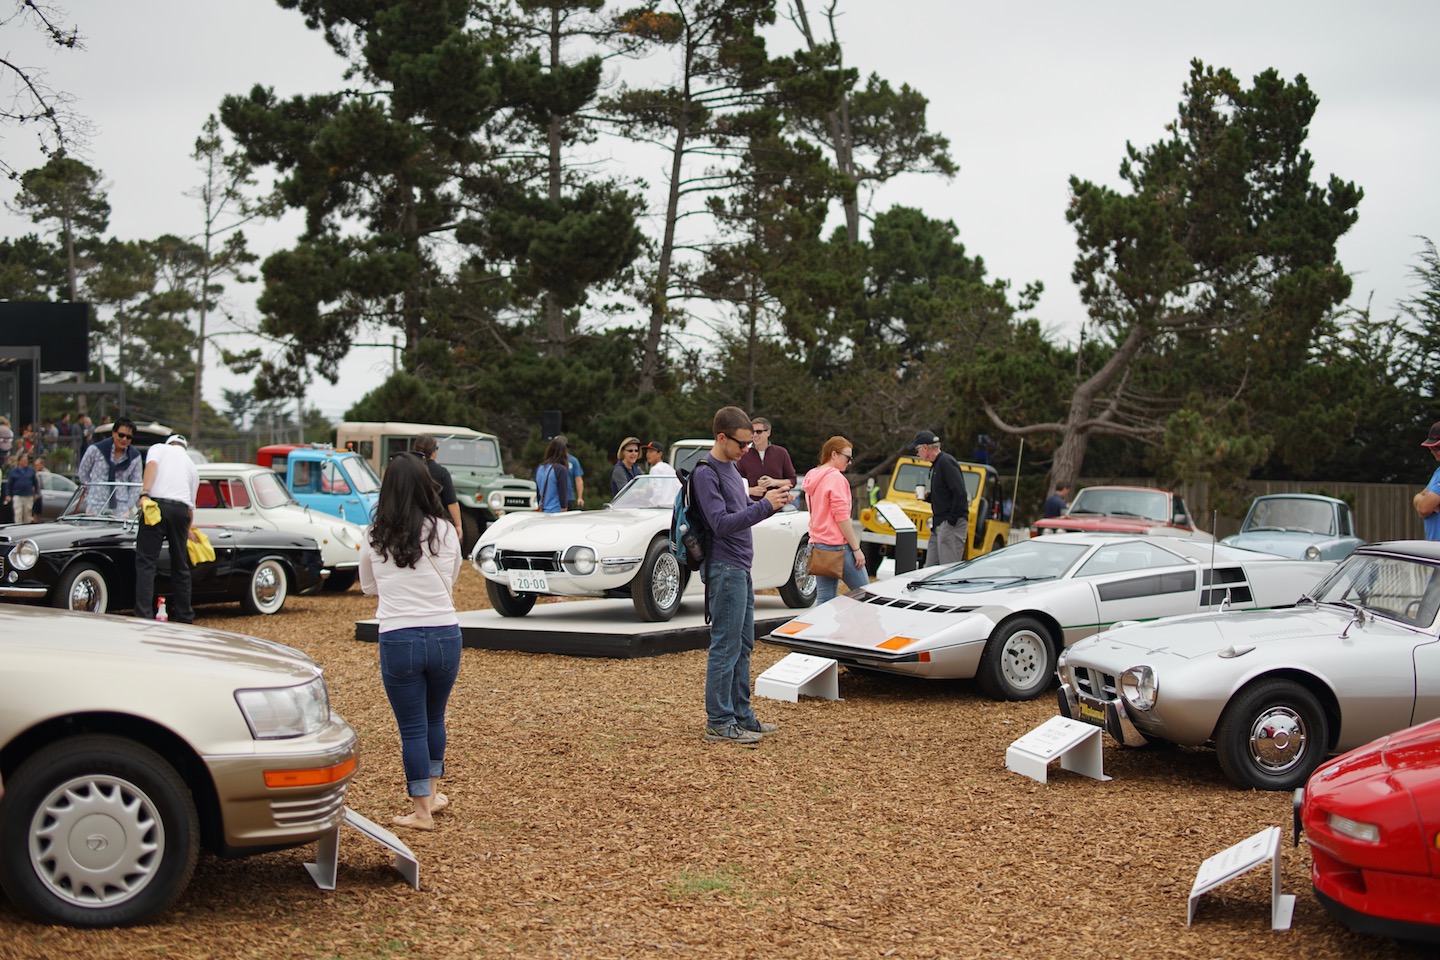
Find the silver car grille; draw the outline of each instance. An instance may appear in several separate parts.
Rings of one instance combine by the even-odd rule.
[[[860,590],[849,595],[851,599],[865,603],[918,612],[929,612],[943,614],[969,613],[979,608],[975,606],[957,606],[931,603],[900,598],[882,597],[865,590]]]
[[[275,799],[271,801],[271,809],[274,822],[281,827],[302,829],[307,828],[323,829],[335,823],[342,814],[348,782],[321,793],[293,799]]]
[[[1107,674],[1089,667],[1075,666],[1073,670],[1077,691],[1095,698],[1108,701],[1118,699],[1117,677],[1111,674]]]
[[[558,572],[562,569],[559,553],[554,551],[519,551],[497,550],[493,559],[500,570],[528,570],[546,572]]]

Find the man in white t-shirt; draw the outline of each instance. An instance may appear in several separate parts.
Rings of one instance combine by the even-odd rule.
[[[195,537],[191,528],[199,481],[198,470],[188,454],[187,438],[174,433],[162,444],[152,445],[147,453],[139,505],[143,516],[136,535],[136,579],[134,616],[154,620],[156,614],[155,579],[162,542],[169,545],[171,593],[167,611],[170,620],[189,623],[194,620],[189,559],[186,541]],[[153,501],[159,507],[160,521],[154,525],[145,522],[143,515],[148,501]]]
[[[658,442],[652,441],[643,448],[648,464],[648,476],[677,476],[676,472],[673,467],[664,460],[665,447]]]

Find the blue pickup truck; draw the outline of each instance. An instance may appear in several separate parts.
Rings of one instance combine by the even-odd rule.
[[[257,463],[269,467],[282,476],[295,499],[304,506],[362,525],[368,524],[379,494],[380,480],[364,458],[352,452],[336,450],[328,444],[293,445],[280,444],[261,447],[257,454]]]

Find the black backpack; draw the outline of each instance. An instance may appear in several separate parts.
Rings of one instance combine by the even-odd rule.
[[[691,471],[681,471],[679,475],[681,486],[676,498],[672,514],[670,537],[671,549],[681,566],[692,572],[700,569],[709,555],[713,538],[713,534],[699,505],[694,500],[692,494],[693,478],[702,466],[714,470],[712,463],[702,458]]]

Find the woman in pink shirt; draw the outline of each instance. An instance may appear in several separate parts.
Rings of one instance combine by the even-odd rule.
[[[804,486],[809,513],[809,540],[812,550],[844,551],[843,580],[849,589],[865,586],[870,580],[864,568],[864,556],[852,522],[852,495],[850,485],[844,474],[853,458],[851,441],[835,435],[822,446],[820,466],[806,474]],[[817,575],[817,603],[823,603],[836,597],[839,580]]]

